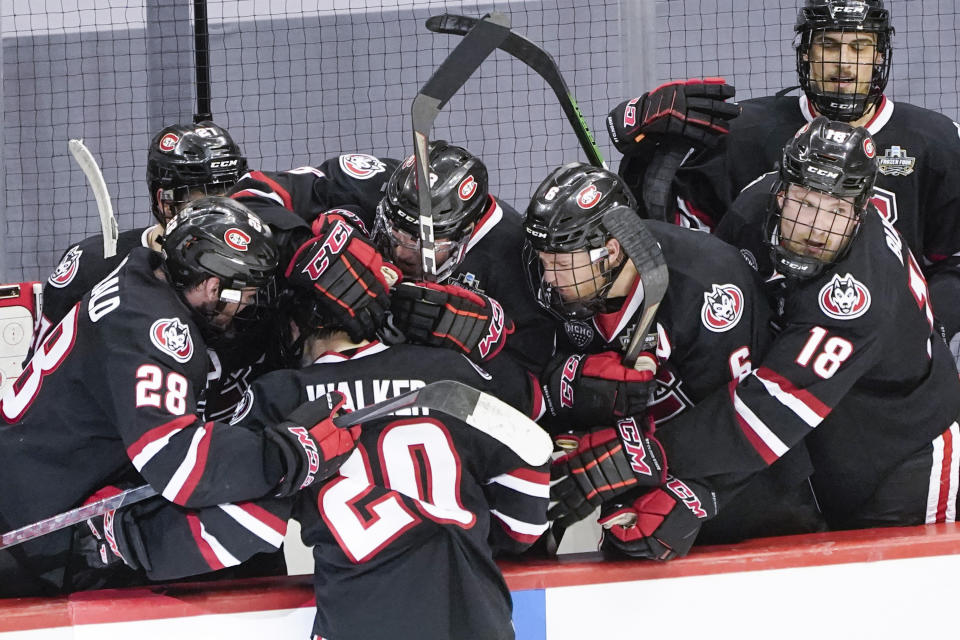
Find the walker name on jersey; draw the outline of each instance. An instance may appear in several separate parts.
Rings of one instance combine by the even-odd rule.
[[[334,391],[342,393],[346,399],[345,406],[353,411],[369,405],[379,403],[407,392],[424,387],[426,383],[422,380],[410,379],[370,379],[360,380],[342,381],[309,385],[305,389],[308,399],[312,401]],[[395,416],[410,416],[429,415],[427,408],[410,407],[394,412]]]

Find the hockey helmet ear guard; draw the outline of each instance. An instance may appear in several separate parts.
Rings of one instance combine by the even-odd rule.
[[[766,232],[773,260],[780,272],[793,277],[806,278],[816,276],[827,266],[843,259],[849,250],[858,232],[863,214],[869,203],[878,168],[875,145],[866,129],[820,117],[799,130],[783,149],[778,177],[771,194]]]
[[[240,149],[226,130],[210,121],[195,124],[178,124],[164,128],[154,136],[150,143],[147,161],[147,180],[154,216],[161,224],[165,224],[189,201],[205,195],[224,195],[247,170],[247,161]]]
[[[472,231],[490,205],[488,171],[482,161],[464,148],[439,140],[430,144],[428,173],[430,181],[431,209],[438,254],[448,250],[449,256],[437,267],[438,282],[449,276],[463,258]],[[419,193],[416,179],[415,158],[411,155],[392,173],[385,186],[385,194],[378,206],[374,237],[386,256],[394,259],[397,247],[401,245],[419,254]]]
[[[606,245],[611,236],[603,224],[603,215],[614,207],[627,206],[636,211],[637,202],[620,176],[604,169],[581,163],[571,163],[553,170],[536,190],[527,209],[524,225],[525,237],[524,255],[528,283],[539,304],[565,318],[589,318],[605,308],[607,296],[624,263],[621,259],[615,265],[610,261]]]
[[[800,10],[795,27],[796,34],[795,45],[799,81],[808,99],[817,112],[835,120],[850,121],[859,119],[870,109],[879,106],[888,79],[892,58],[891,38],[894,32],[888,12],[882,0],[807,0]],[[869,79],[865,78],[869,66]]]

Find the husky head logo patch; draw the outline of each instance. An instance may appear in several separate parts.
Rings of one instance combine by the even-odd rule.
[[[368,179],[377,174],[385,172],[386,166],[382,161],[372,155],[355,153],[353,154],[344,154],[339,157],[339,163],[342,170],[350,176],[357,179],[364,180]]]
[[[849,273],[842,277],[835,274],[829,283],[820,290],[818,298],[820,308],[828,317],[839,319],[852,319],[862,316],[870,307],[871,297],[868,289]]]
[[[701,311],[701,320],[706,328],[714,332],[725,332],[737,325],[742,316],[744,304],[744,297],[742,291],[736,286],[732,284],[712,284],[712,292],[704,292],[704,301]]]
[[[185,363],[193,356],[193,343],[190,334],[189,327],[178,318],[163,318],[154,322],[150,330],[150,338],[154,345],[163,352],[171,356],[178,362]]]
[[[75,277],[79,269],[79,261],[83,251],[78,246],[74,246],[66,253],[51,275],[48,279],[48,283],[55,288],[62,288],[70,284]]]

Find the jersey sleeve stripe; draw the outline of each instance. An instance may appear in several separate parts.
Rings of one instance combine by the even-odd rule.
[[[273,201],[282,206],[284,205],[283,199],[276,194],[256,189],[247,188],[232,195],[231,198],[240,201],[246,198],[267,199]]]
[[[746,438],[768,465],[773,463],[789,449],[742,401],[736,393],[736,381],[732,381],[730,385],[730,391],[735,415],[738,423]]]
[[[509,473],[492,478],[488,483],[495,483],[524,494],[540,498],[549,498],[549,484],[545,482],[540,482],[539,479],[532,481]]]
[[[829,415],[832,409],[821,401],[808,391],[796,387],[786,378],[766,367],[761,367],[753,374],[761,381],[768,392],[786,406],[792,410],[811,427],[815,427],[825,418]]]
[[[258,170],[253,172],[251,172],[251,177],[255,180],[265,183],[276,195],[280,197],[284,207],[293,212],[293,207],[291,194],[277,182]]]
[[[817,401],[814,407],[807,403],[812,397],[809,393],[803,392],[801,393],[786,380],[768,369],[761,369],[752,373],[761,383],[769,394],[794,413],[811,428],[816,428],[829,413],[829,408]]]
[[[218,506],[228,515],[247,530],[274,547],[279,548],[283,541],[286,530],[286,522],[280,520],[265,510],[254,505],[223,504]]]
[[[207,531],[197,514],[190,513],[186,516],[194,539],[201,554],[209,566],[214,570],[236,565],[241,562],[227,551],[217,538]]]
[[[195,432],[188,448],[179,466],[172,475],[162,493],[163,497],[172,502],[183,504],[188,500],[206,464],[206,453],[209,446],[209,434],[205,426],[201,426]]]
[[[525,522],[509,516],[495,509],[491,509],[490,513],[497,518],[514,538],[519,539],[515,534],[522,536],[533,536],[533,541],[544,533],[549,526],[546,522],[542,524]],[[522,540],[526,542],[531,540]]]
[[[530,386],[532,398],[530,418],[536,421],[543,417],[546,411],[546,406],[541,388],[538,379],[533,374],[528,372],[530,379]]]
[[[143,435],[127,449],[127,453],[136,469],[140,472],[150,459],[166,446],[171,437],[197,420],[196,415],[184,415],[148,431]]]

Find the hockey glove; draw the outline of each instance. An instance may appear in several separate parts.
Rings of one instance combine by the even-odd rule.
[[[286,472],[275,495],[279,497],[290,496],[316,482],[321,482],[334,475],[353,450],[361,431],[360,424],[345,429],[333,425],[333,418],[340,414],[347,398],[339,392],[330,392],[325,396],[302,404],[287,416],[286,420],[265,430],[266,437],[277,444],[282,454]]]
[[[650,371],[639,371],[622,365],[620,353],[605,352],[589,355],[556,356],[547,367],[540,381],[550,415],[548,424],[571,428],[580,428],[614,423],[621,418],[643,414],[655,386],[654,373]],[[654,357],[644,353],[641,357],[650,358]]]
[[[611,111],[606,120],[609,135],[616,148],[625,155],[640,152],[646,144],[656,143],[668,137],[678,137],[691,144],[703,147],[714,147],[723,136],[729,133],[731,120],[740,114],[739,104],[725,102],[735,94],[734,87],[725,83],[723,78],[706,78],[667,83],[639,97],[621,103]]]
[[[82,566],[78,566],[74,562],[71,573],[73,582],[79,581],[84,584],[96,585],[111,576],[127,573],[130,569],[135,570],[140,569],[142,565],[141,558],[146,557],[143,547],[135,526],[130,527],[126,526],[132,517],[128,508],[119,510],[110,510],[103,515],[88,519],[75,527],[74,548],[74,557],[82,561]],[[123,489],[112,485],[101,489],[89,497],[83,504],[87,505],[121,493]]]
[[[686,555],[692,546],[703,522],[717,514],[716,495],[699,484],[682,481],[669,475],[664,486],[645,493],[628,504],[604,506],[598,523],[604,528],[602,548],[612,548],[631,557],[648,558],[663,561]]]
[[[513,323],[506,317],[500,304],[494,299],[456,285],[444,285],[422,282],[403,282],[392,293],[391,308],[394,325],[404,333],[409,341],[449,348],[462,352],[475,362],[479,363],[492,358],[502,349],[508,337],[514,330]]]
[[[666,479],[665,455],[659,442],[651,435],[639,434],[634,419],[628,418],[622,421],[630,425],[627,429],[635,443],[622,441],[615,428],[601,428],[590,431],[581,438],[576,450],[557,459],[551,464],[551,479],[556,482],[551,485],[550,498],[557,503],[549,509],[548,517],[564,528],[586,517],[600,504],[632,488],[649,488],[661,485]],[[566,434],[567,439],[575,437]]]
[[[317,235],[299,247],[285,270],[286,285],[297,290],[312,290],[323,300],[327,301],[327,310],[355,341],[374,338],[389,306],[389,287],[400,278],[399,271],[389,263],[385,263],[372,244],[340,215],[326,215],[314,222],[313,229]]]

